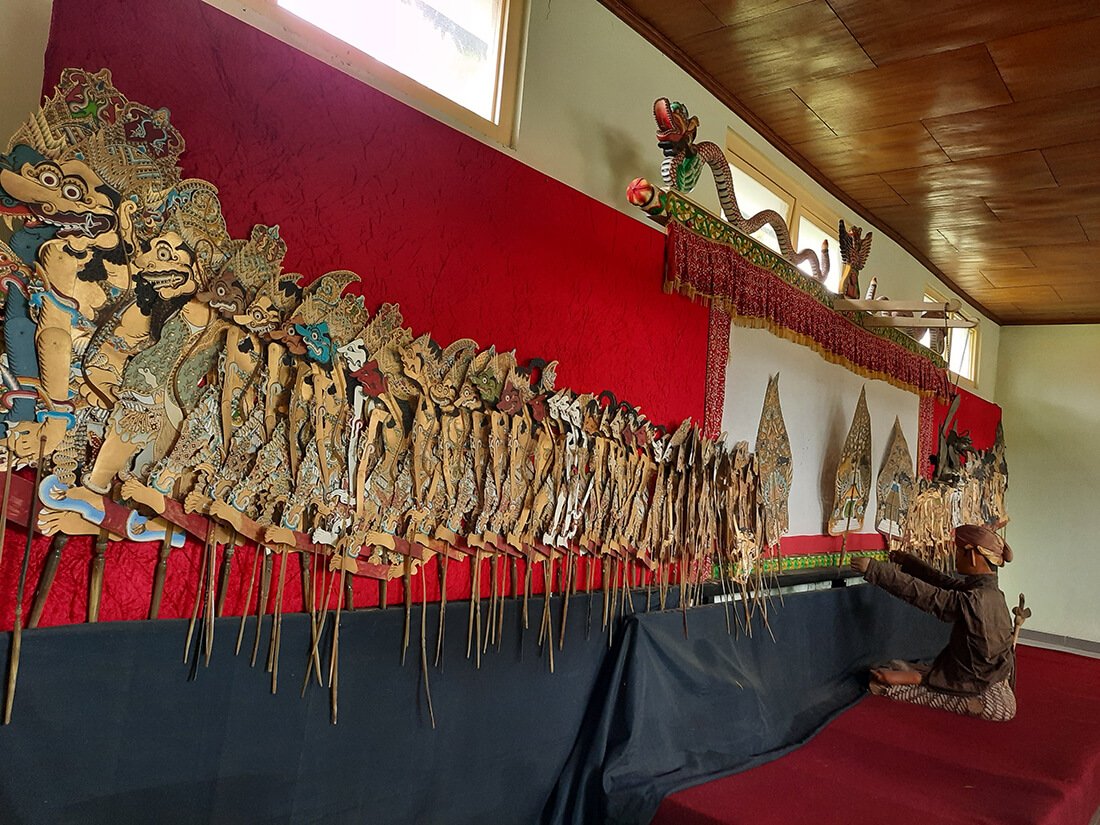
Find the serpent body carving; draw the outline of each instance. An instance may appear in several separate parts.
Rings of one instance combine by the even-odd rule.
[[[823,242],[821,258],[811,250],[795,251],[784,218],[774,210],[764,210],[749,217],[743,215],[737,203],[732,176],[729,165],[721,148],[712,142],[695,142],[699,119],[691,115],[684,104],[659,97],[654,104],[654,115],[658,126],[657,141],[665,156],[662,165],[662,177],[666,185],[689,193],[698,182],[704,162],[713,172],[720,202],[727,221],[741,232],[750,235],[765,226],[770,226],[777,237],[782,255],[795,264],[808,263],[815,281],[824,282],[829,274],[828,241]]]

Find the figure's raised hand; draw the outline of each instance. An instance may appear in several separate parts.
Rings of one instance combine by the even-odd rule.
[[[870,565],[871,560],[867,557],[861,557],[852,557],[849,563],[851,568],[862,575],[866,573]]]

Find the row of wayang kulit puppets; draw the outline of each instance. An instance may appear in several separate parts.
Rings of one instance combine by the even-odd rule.
[[[591,585],[597,567],[612,611],[627,609],[627,593],[644,581],[662,607],[671,581],[695,588],[720,553],[736,585],[751,587],[758,554],[784,534],[791,459],[774,387],[761,424],[772,432],[753,455],[744,442],[728,448],[686,422],[671,433],[610,393],[590,395],[555,387],[555,363],[517,364],[514,355],[463,340],[444,345],[410,332],[394,304],[370,314],[363,297],[342,294],[358,277],[342,270],[311,280],[281,270],[286,248],[276,227],[256,226],[247,240],[230,238],[213,185],[181,176],[178,162],[185,145],[166,112],[130,101],[112,85],[109,73],[69,69],[47,102],[16,132],[0,162],[0,268],[5,297],[2,425],[6,465],[26,472],[4,474],[4,519],[34,523],[47,535],[97,535],[100,556],[111,538],[159,542],[161,553],[150,615],[156,616],[167,554],[189,535],[205,548],[187,641],[208,657],[229,561],[237,545],[255,547],[246,606],[256,592],[257,629],[272,603],[271,651],[277,651],[286,558],[298,553],[314,642],[309,657],[320,680],[319,645],[331,644],[330,682],[334,693],[341,584],[354,575],[405,579],[407,648],[409,578],[433,557],[441,567],[470,559],[473,595],[481,597],[484,560],[492,560],[491,634],[505,588],[496,560],[526,558],[525,603],[533,566],[541,565],[544,590],[569,593]],[[472,598],[467,652],[483,648],[480,598]],[[16,600],[16,634],[20,633],[27,570],[25,553]],[[546,603],[539,636],[554,639],[554,620]],[[279,658],[268,656],[274,689]]]
[[[149,613],[157,616],[169,552],[190,537],[204,548],[186,642],[192,664],[209,657],[215,618],[225,604],[229,566],[238,545],[253,548],[243,613],[256,603],[255,663],[263,615],[273,613],[267,666],[275,688],[287,558],[296,554],[312,629],[311,670],[321,680],[320,647],[327,643],[335,711],[339,617],[353,576],[404,580],[407,650],[412,576],[434,559],[445,596],[448,564],[468,564],[471,584],[466,653],[475,658],[501,635],[505,592],[526,599],[533,589],[563,593],[557,624],[545,599],[538,633],[550,660],[565,636],[569,593],[603,586],[603,624],[633,605],[632,590],[645,583],[647,605],[664,608],[670,584],[682,585],[684,607],[714,569],[722,585],[755,593],[743,602],[746,624],[759,600],[760,556],[787,532],[792,458],[775,376],[767,387],[755,447],[709,440],[687,421],[671,433],[607,391],[595,396],[555,387],[555,362],[527,362],[464,339],[445,346],[405,328],[398,307],[385,303],[371,315],[362,297],[342,294],[358,278],[343,270],[309,280],[281,270],[286,248],[276,228],[257,226],[247,240],[230,238],[213,185],[181,176],[178,162],[185,145],[166,113],[129,101],[111,83],[108,71],[66,70],[55,93],[17,132],[0,161],[0,281],[4,292],[1,424],[6,466],[32,468],[20,476],[5,472],[0,524],[33,522],[49,536],[96,535],[89,608],[95,610],[109,538],[156,542],[160,548]],[[878,529],[912,547],[928,546],[919,529],[940,530],[955,523],[943,485],[913,485],[912,460],[897,425],[878,479]],[[870,423],[862,397],[839,463],[830,533],[859,530],[870,491]],[[986,467],[972,506],[1003,510],[1003,452],[961,465],[967,445],[947,439],[938,471],[954,488]],[[61,545],[55,539],[35,591],[32,625],[47,596]],[[25,551],[16,595],[16,635],[21,628],[27,569]],[[484,633],[481,595],[492,593]],[[516,582],[517,559],[523,560],[523,584]]]

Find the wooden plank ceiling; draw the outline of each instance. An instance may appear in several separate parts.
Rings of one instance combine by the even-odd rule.
[[[608,8],[650,40],[838,197],[885,231],[999,323],[1100,323],[1100,3],[1096,0],[919,0],[600,0]],[[722,124],[703,124],[713,140],[721,141]]]

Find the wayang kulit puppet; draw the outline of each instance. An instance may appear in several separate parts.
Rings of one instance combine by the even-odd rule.
[[[0,280],[4,301],[0,433],[6,470],[0,523],[7,524],[11,488],[28,485],[13,469],[34,468],[29,521],[58,540],[45,569],[54,569],[66,535],[95,535],[99,570],[113,539],[152,542],[159,548],[149,615],[158,615],[169,554],[190,538],[204,548],[187,636],[187,661],[209,660],[215,619],[224,608],[231,564],[245,547],[246,614],[255,611],[252,662],[258,658],[265,616],[272,613],[267,658],[272,690],[277,688],[285,573],[291,556],[299,567],[312,630],[307,679],[328,682],[336,721],[340,619],[354,575],[404,582],[407,649],[413,575],[436,563],[445,587],[447,565],[470,562],[472,586],[467,650],[473,658],[501,641],[504,595],[523,596],[525,627],[533,568],[541,567],[543,590],[563,595],[560,617],[544,598],[538,635],[550,652],[564,640],[570,597],[579,587],[592,592],[594,569],[602,570],[604,626],[633,606],[636,588],[656,584],[661,607],[674,580],[686,588],[685,606],[716,563],[723,581],[748,588],[760,551],[785,531],[791,455],[773,387],[761,419],[760,463],[743,442],[729,449],[686,422],[671,433],[610,393],[580,393],[556,386],[557,362],[529,361],[465,339],[446,344],[408,330],[398,307],[353,294],[359,277],[345,270],[309,277],[283,271],[287,248],[276,226],[255,226],[246,238],[231,237],[213,184],[183,177],[178,163],[185,145],[167,113],[128,100],[113,84],[108,71],[65,70],[56,91],[16,134],[0,159]],[[45,571],[34,602],[38,614],[50,588]],[[488,572],[491,597],[484,617],[481,578]],[[426,677],[427,653],[422,610],[419,649]],[[242,616],[236,649],[243,645],[247,618]],[[321,661],[321,646],[329,646],[327,676]],[[17,652],[6,696],[13,696]],[[435,661],[442,652],[442,610]]]
[[[907,517],[914,490],[915,480],[913,461],[899,420],[896,416],[876,485],[876,496],[877,508],[875,518],[875,528],[886,537],[889,550],[894,540],[902,537],[902,527]]]
[[[969,433],[958,431],[956,419],[961,396],[955,395],[940,428],[937,452],[931,456],[932,478],[918,480],[915,488],[909,512],[904,524],[901,546],[927,563],[949,570],[954,556],[954,528],[962,524],[973,524],[996,530],[1004,529],[1009,520],[1005,505],[1005,495],[1008,485],[1008,470],[1002,424],[998,422],[994,444],[987,450],[973,449]]]
[[[862,526],[869,500],[871,485],[871,423],[866,401],[865,387],[860,393],[853,419],[841,451],[835,478],[833,506],[828,519],[828,534],[847,536],[852,531],[859,531]]]
[[[781,536],[787,532],[789,524],[788,509],[788,498],[793,475],[793,463],[790,443],[782,413],[779,395],[779,374],[769,379],[757,435],[756,450],[760,478],[759,493],[762,501],[763,531],[764,544],[770,547],[778,545]]]

